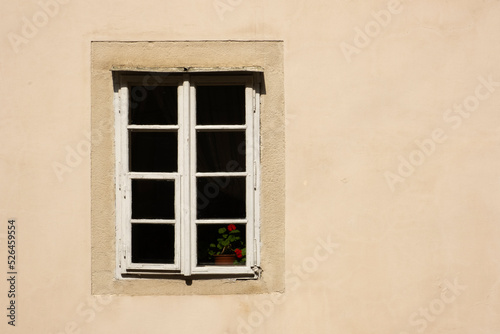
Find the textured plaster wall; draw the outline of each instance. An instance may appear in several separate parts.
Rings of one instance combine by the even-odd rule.
[[[4,260],[7,218],[14,217],[19,223],[19,268],[18,325],[13,329],[3,315],[1,333],[338,333],[345,334],[412,333],[495,334],[500,333],[500,205],[500,127],[500,2],[468,0],[359,1],[226,1],[124,1],[116,2],[63,0],[43,17],[38,1],[2,2],[0,26],[1,119],[0,124],[0,251]],[[283,40],[286,114],[286,282],[284,294],[189,296],[91,296],[91,169],[88,140],[91,123],[91,40],[208,40]],[[7,281],[0,280],[0,302],[6,305]]]

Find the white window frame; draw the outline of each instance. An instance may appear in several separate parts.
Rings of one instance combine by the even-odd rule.
[[[114,104],[115,108],[116,204],[116,275],[118,279],[143,277],[151,274],[172,277],[220,276],[248,278],[258,278],[260,270],[260,219],[259,215],[260,183],[260,137],[259,133],[260,95],[259,74],[240,74],[225,72],[212,77],[206,73],[193,73],[181,75],[155,74],[135,74],[115,72],[115,82]],[[247,218],[241,219],[196,220],[196,176],[246,176],[246,206]],[[206,173],[196,172],[196,132],[205,130],[245,130],[246,146],[246,165],[245,172],[228,172]],[[155,131],[153,130],[178,131],[178,172],[166,173],[128,172],[129,160],[128,133],[133,129]],[[196,224],[229,224],[231,223],[246,224],[246,264],[234,266],[197,266],[196,237]],[[245,85],[245,125],[195,125],[196,115],[196,88],[198,84],[221,85]],[[178,96],[178,125],[128,125],[129,99],[129,89],[131,85],[151,86],[168,85],[176,85]],[[175,220],[131,220],[131,179],[167,179],[175,181]],[[169,223],[175,226],[175,249],[174,264],[131,263],[131,223]]]

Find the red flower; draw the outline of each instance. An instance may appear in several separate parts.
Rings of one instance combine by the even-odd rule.
[[[228,227],[228,231],[231,231],[236,230],[236,226],[234,224],[230,224]]]
[[[236,249],[234,250],[238,258],[241,258],[242,256],[242,251],[240,249]]]

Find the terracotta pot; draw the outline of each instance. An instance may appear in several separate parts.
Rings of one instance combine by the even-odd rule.
[[[236,260],[236,255],[234,254],[225,254],[223,255],[214,255],[215,263],[215,265],[233,265],[235,260]]]

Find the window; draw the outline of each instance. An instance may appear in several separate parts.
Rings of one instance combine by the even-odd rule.
[[[259,146],[259,88],[260,74],[220,72],[212,73],[136,73],[116,71],[114,75],[115,91],[115,121],[117,270],[123,277],[155,275],[176,276],[220,276],[257,278],[259,273]],[[226,264],[221,264],[217,253],[227,254]]]
[[[90,165],[91,283],[92,295],[216,295],[282,292],[285,286],[285,129],[283,41],[92,41],[91,46],[91,150]],[[243,243],[232,247],[241,250],[242,257],[227,265],[215,265],[210,245],[218,235],[218,228],[234,225]]]

